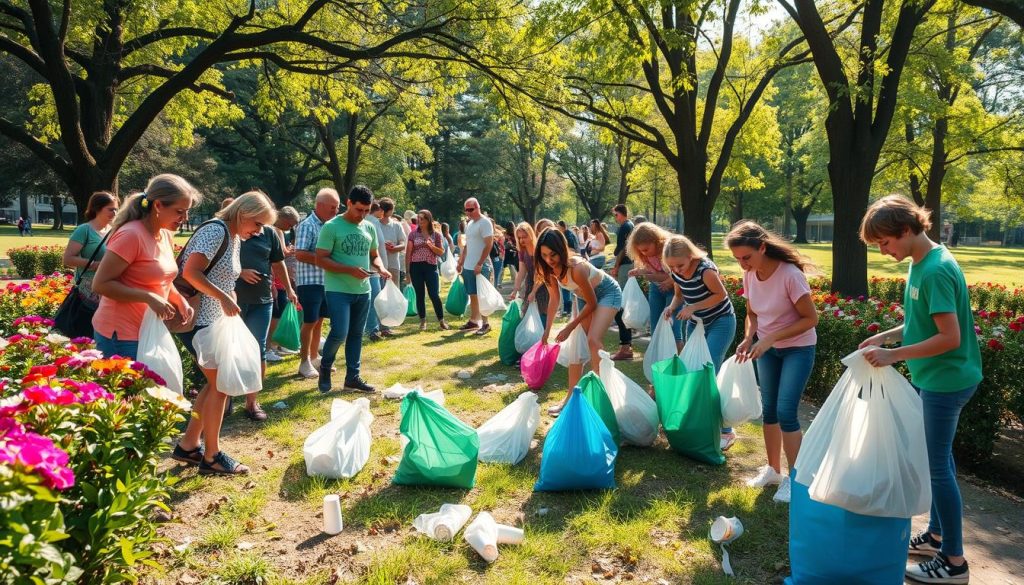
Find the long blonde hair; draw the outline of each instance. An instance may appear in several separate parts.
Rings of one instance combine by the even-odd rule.
[[[664,245],[672,235],[670,232],[651,222],[645,222],[636,226],[629,237],[627,244],[627,254],[633,261],[636,267],[643,268],[649,268],[644,255],[640,253],[638,246],[646,244],[655,244],[659,249],[664,250]]]
[[[155,202],[160,202],[165,205],[170,205],[185,197],[189,197],[193,206],[202,201],[201,193],[180,176],[172,174],[161,174],[151,178],[147,184],[145,191],[134,193],[128,197],[120,208],[112,223],[112,230],[116,230],[128,222],[142,219],[149,215]]]
[[[797,266],[801,271],[807,274],[817,274],[818,271],[814,264],[795,247],[784,240],[778,235],[766,229],[755,222],[748,220],[744,220],[735,224],[725,238],[726,247],[731,248],[742,246],[759,249],[763,243],[765,247],[765,255],[770,258]]]
[[[267,225],[273,224],[277,217],[277,212],[273,204],[265,194],[259,191],[249,191],[234,199],[231,203],[214,215],[230,226],[237,228],[241,219],[266,217],[269,221],[263,222]]]
[[[528,245],[524,250],[520,250],[520,254],[525,251],[526,255],[532,255],[536,247],[537,236],[533,228],[529,223],[524,221],[515,226],[515,232],[512,237],[516,240],[516,245],[518,246],[517,232],[521,230],[527,235]]]

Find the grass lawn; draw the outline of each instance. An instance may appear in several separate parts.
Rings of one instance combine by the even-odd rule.
[[[173,545],[190,542],[182,551],[163,551],[168,573],[146,577],[161,583],[335,583],[482,583],[509,584],[643,582],[764,584],[787,574],[787,507],[772,502],[773,489],[762,491],[745,487],[743,482],[764,460],[759,428],[749,424],[738,429],[740,437],[721,468],[698,463],[671,452],[663,437],[651,448],[622,447],[616,465],[617,489],[602,492],[534,493],[543,439],[554,419],[544,415],[529,457],[516,466],[479,464],[474,490],[395,486],[390,482],[400,459],[399,402],[372,396],[372,454],[366,467],[350,481],[306,477],[302,448],[306,435],[327,421],[332,397],[357,398],[350,392],[320,396],[313,380],[296,379],[296,359],[269,367],[260,400],[271,416],[267,423],[251,423],[238,412],[225,421],[224,449],[253,468],[250,478],[208,478],[168,461],[180,478],[173,501],[174,520],[161,528]],[[380,390],[397,382],[444,389],[447,409],[475,428],[526,390],[518,369],[500,364],[497,355],[497,330],[483,338],[454,332],[417,332],[413,317],[392,340],[363,346],[363,375]],[[490,511],[498,522],[524,526],[527,538],[521,546],[501,545],[499,560],[488,566],[460,537],[454,543],[437,543],[417,534],[411,527],[414,518],[447,502],[469,504],[475,511]],[[720,553],[706,537],[714,516],[740,516],[747,532],[730,550],[738,579],[726,578],[719,566]],[[341,494],[345,529],[334,538],[321,534],[322,497],[330,492]],[[540,395],[542,411],[560,399],[564,390],[566,370],[560,366]],[[482,379],[486,374],[505,374],[510,385],[491,392]],[[641,360],[621,365],[621,370],[635,380],[643,380]],[[465,368],[473,375],[463,382],[454,375]],[[285,411],[272,408],[279,400],[287,404]],[[617,342],[609,335],[608,348]]]

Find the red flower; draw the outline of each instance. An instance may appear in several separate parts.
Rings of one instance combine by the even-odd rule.
[[[859,319],[854,320],[854,324],[855,326],[859,326],[863,324],[863,320]]]
[[[1004,349],[1004,345],[998,340],[993,338],[989,340],[987,344],[989,348],[998,351]]]
[[[878,332],[880,329],[880,325],[877,323],[872,323],[867,326],[867,330],[872,333]]]
[[[1016,332],[1020,332],[1023,328],[1024,330],[1024,325],[1022,325],[1020,321],[1014,321],[1009,324],[1009,328]]]
[[[737,290],[737,293],[735,293],[739,296],[743,296],[745,292],[745,288],[741,287]]]

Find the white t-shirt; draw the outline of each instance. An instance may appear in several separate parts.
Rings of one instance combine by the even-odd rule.
[[[490,250],[485,248],[485,238],[494,236],[493,227],[491,221],[486,217],[481,217],[479,220],[471,221],[466,225],[466,242],[464,254],[464,269],[473,269],[485,257],[489,255]]]
[[[377,251],[383,265],[390,271],[387,260],[387,253],[384,242],[385,242],[385,237],[382,229],[382,225],[379,219],[369,214],[366,219],[375,229],[377,236]],[[375,273],[377,272],[372,263],[370,271]]]
[[[400,222],[392,218],[388,223],[380,222],[381,232],[386,242],[390,242],[401,247],[400,249],[393,252],[386,252],[382,257],[385,267],[388,271],[397,276],[398,271],[404,270],[400,256],[406,244],[406,236],[403,230]],[[380,248],[386,250],[383,244]]]

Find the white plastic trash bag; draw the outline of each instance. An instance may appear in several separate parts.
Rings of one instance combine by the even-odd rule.
[[[641,387],[617,369],[608,352],[601,350],[600,355],[599,375],[613,408],[622,438],[631,445],[648,446],[654,443],[658,435],[659,420],[656,403]]]
[[[232,317],[222,315],[218,320],[196,333],[193,339],[193,344],[197,354],[197,361],[202,368],[217,370],[217,390],[229,396],[240,396],[260,391],[262,386],[261,356],[258,343],[248,329],[241,317],[237,315]]]
[[[629,329],[643,330],[650,321],[650,309],[648,300],[644,294],[635,277],[630,277],[627,282],[622,292],[622,307],[623,311],[622,320]]]
[[[907,518],[929,511],[931,500],[930,477],[921,400],[908,381],[890,366],[875,368],[865,360],[861,350],[842,359],[848,369],[837,384],[808,431],[804,446],[813,439],[811,452],[805,458],[803,446],[797,460],[797,481],[808,485],[810,498],[862,515]]]
[[[453,282],[457,276],[457,259],[453,253],[449,252],[446,259],[440,263],[439,269],[441,278],[448,282]]]
[[[674,357],[677,353],[677,348],[671,321],[666,321],[662,316],[654,326],[654,330],[647,348],[645,351],[643,365],[644,373],[648,381],[653,383],[653,365],[661,361]]]
[[[433,400],[443,406],[445,402],[445,398],[443,390],[439,389],[431,391],[424,391],[420,386],[406,387],[399,383],[397,383],[384,390],[382,394],[384,398],[399,400],[403,399],[405,395],[411,392],[416,391],[422,395]]]
[[[144,364],[164,379],[164,385],[179,394],[183,394],[183,372],[181,358],[173,339],[165,324],[151,309],[147,308],[139,330],[137,361]]]
[[[349,478],[354,476],[364,467],[370,456],[371,438],[370,425],[374,418],[370,411],[368,398],[359,398],[353,403],[339,399],[334,399],[331,409],[331,420],[308,436],[302,448],[308,476],[321,476],[334,479]]]
[[[705,329],[702,319],[696,318],[697,324],[687,339],[683,349],[680,351],[679,356],[687,370],[691,372],[700,370],[713,361],[706,338]]]
[[[507,306],[504,299],[501,294],[492,284],[488,278],[481,274],[476,274],[476,285],[480,311],[483,316],[489,316],[498,311],[506,310]]]
[[[374,301],[374,307],[377,312],[381,324],[387,327],[396,327],[401,326],[406,317],[408,306],[408,301],[395,283],[393,278],[388,280]]]
[[[480,445],[478,459],[483,462],[515,464],[521,461],[528,453],[534,435],[540,421],[540,413],[536,394],[532,392],[523,392],[519,397],[488,420],[477,429]]]
[[[422,514],[414,520],[413,525],[417,531],[426,535],[432,539],[445,542],[451,541],[467,522],[472,514],[472,510],[468,505],[446,503],[441,506],[439,512]]]
[[[515,346],[518,353],[523,354],[540,341],[543,335],[544,328],[541,320],[537,302],[531,302],[528,307],[522,320],[517,327],[515,335]]]
[[[587,363],[591,357],[587,335],[582,325],[578,325],[569,335],[567,339],[560,344],[560,349],[556,359],[557,364],[567,367],[571,364],[580,364]],[[578,306],[574,301],[572,312],[572,318],[575,319],[578,314]]]
[[[733,427],[760,417],[762,413],[762,406],[759,388],[755,374],[753,360],[747,360],[739,364],[734,355],[723,363],[716,378],[719,390],[723,420],[723,426]]]

